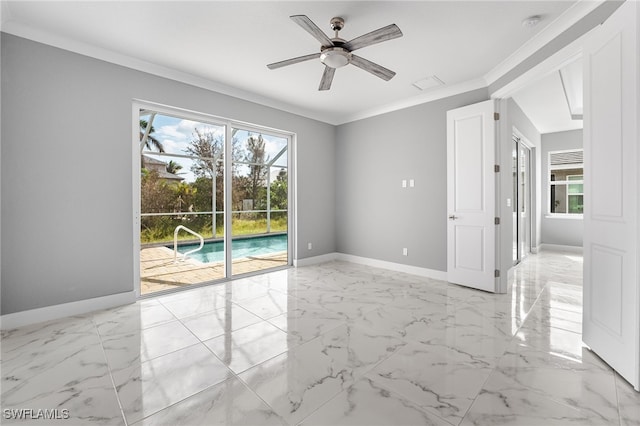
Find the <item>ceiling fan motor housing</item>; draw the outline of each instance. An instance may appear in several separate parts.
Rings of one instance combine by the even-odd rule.
[[[320,59],[323,64],[332,68],[339,68],[347,65],[351,62],[352,54],[347,50],[341,47],[335,46],[333,47],[323,48],[321,54]]]
[[[390,80],[396,73],[382,66],[351,53],[355,50],[403,36],[397,25],[391,24],[350,40],[346,41],[339,37],[339,32],[344,26],[344,19],[340,17],[335,17],[330,20],[331,27],[335,32],[335,38],[330,38],[310,19],[305,15],[293,15],[289,17],[321,44],[320,52],[310,54],[266,65],[270,69],[275,69],[290,65],[315,59],[319,59],[325,66],[318,90],[329,90],[335,73],[335,69],[351,64],[374,75],[386,81]]]

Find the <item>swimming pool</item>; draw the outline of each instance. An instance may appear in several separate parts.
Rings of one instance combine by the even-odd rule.
[[[279,252],[287,251],[287,234],[280,234],[257,237],[233,239],[232,243],[232,259],[237,259],[246,257],[257,256]],[[223,241],[214,241],[210,242],[206,242],[202,250],[191,254],[188,257],[204,263],[221,262],[224,260],[224,246]],[[183,253],[196,248],[200,245],[198,244],[179,245],[178,252]],[[169,247],[173,250],[173,246]]]

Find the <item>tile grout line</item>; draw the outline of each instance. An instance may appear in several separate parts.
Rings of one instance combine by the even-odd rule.
[[[614,380],[614,386],[616,394],[616,405],[618,416],[618,425],[623,426],[622,421],[622,414],[620,410],[620,400],[618,384],[618,380],[619,380],[615,371],[612,371]]]
[[[113,388],[120,411],[120,414],[124,422],[125,426],[128,426],[129,424],[124,412],[122,404],[117,389],[110,364],[104,346],[102,336],[95,321],[93,317],[91,317],[91,321],[93,325],[99,340],[103,355],[108,371],[110,380]]]
[[[465,412],[459,424],[465,421],[469,412],[475,403],[485,387],[490,378],[498,369],[501,361],[504,356],[506,351],[515,339],[515,337],[522,328],[534,308],[538,303],[542,294],[547,287],[548,282],[542,286],[535,300],[531,306],[529,310],[522,321],[520,325],[512,335],[504,351],[501,356],[497,359],[495,365],[492,369],[490,373],[487,377],[482,384],[479,391],[473,399],[471,403]],[[522,261],[517,267],[524,264]]]

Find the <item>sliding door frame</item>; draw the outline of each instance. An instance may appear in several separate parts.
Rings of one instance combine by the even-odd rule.
[[[140,268],[141,200],[140,151],[139,128],[140,110],[144,109],[167,115],[225,127],[224,156],[224,245],[225,257],[224,261],[225,277],[219,280],[190,285],[188,289],[218,283],[222,283],[238,277],[255,275],[269,271],[287,268],[292,266],[295,258],[296,238],[297,233],[295,175],[296,177],[296,134],[288,131],[257,125],[204,113],[142,100],[134,99],[132,103],[131,137],[132,145],[132,201],[133,223],[132,235],[133,259],[133,281],[132,286],[137,298],[141,298],[180,291],[181,289],[163,291],[141,296],[140,286],[141,278]],[[288,187],[287,220],[287,265],[249,273],[232,276],[231,244],[232,240],[232,216],[231,211],[233,161],[232,156],[232,132],[233,128],[277,136],[287,139],[287,165]]]

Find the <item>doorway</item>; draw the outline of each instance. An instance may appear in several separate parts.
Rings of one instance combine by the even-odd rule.
[[[531,253],[532,230],[532,221],[531,160],[531,149],[525,138],[515,129],[512,138],[513,142],[512,159],[513,187],[513,264],[515,265],[521,262]]]

